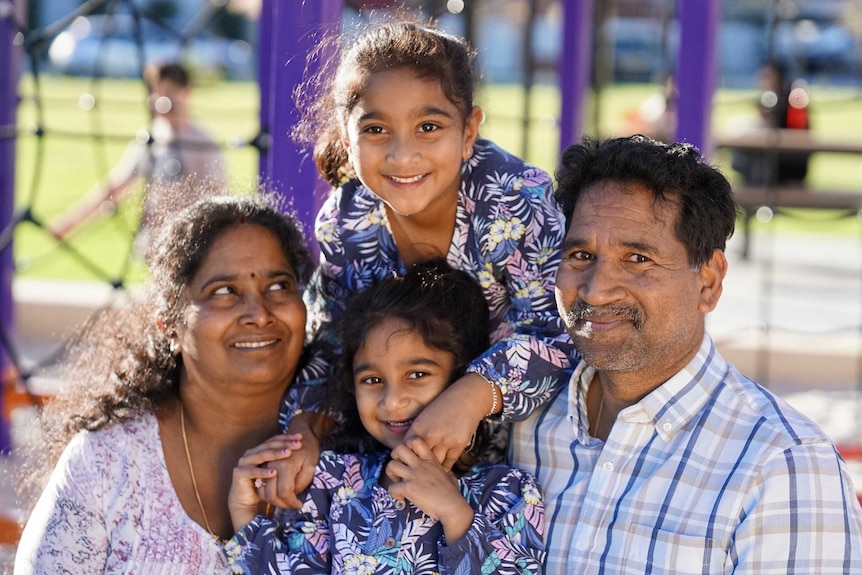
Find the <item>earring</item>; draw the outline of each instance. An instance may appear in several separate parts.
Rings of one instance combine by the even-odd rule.
[[[176,339],[176,334],[174,333],[171,337],[169,343],[169,350],[172,356],[179,355],[180,351],[180,347]]]
[[[473,156],[473,147],[471,146],[469,147],[467,147],[465,151],[468,158]]]

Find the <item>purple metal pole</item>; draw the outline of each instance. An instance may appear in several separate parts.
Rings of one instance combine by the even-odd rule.
[[[560,134],[559,148],[561,152],[571,144],[579,140],[583,133],[583,112],[586,108],[585,97],[589,83],[592,61],[592,51],[594,28],[594,0],[563,0],[563,41],[559,63],[560,90],[561,95]]]
[[[678,0],[679,25],[681,32],[676,74],[676,80],[679,92],[677,109],[678,113],[678,122],[676,136],[676,141],[685,141],[698,147],[706,155],[711,155],[711,139],[710,135],[712,102],[716,80],[716,54],[717,32],[721,17],[720,0]]]
[[[22,53],[20,46],[14,44],[14,40],[17,32],[14,22],[14,18],[21,18],[26,0],[18,0],[0,4],[0,70],[5,70],[0,76],[0,230],[4,230],[13,222],[15,182],[15,153],[16,147],[15,130],[18,100],[17,91],[21,70]],[[12,290],[12,281],[14,270],[12,241],[0,253],[0,328],[11,337],[14,332],[14,306]],[[0,452],[7,453],[11,448],[11,443],[7,420],[0,416]],[[11,358],[4,354],[0,358],[0,366],[4,374],[11,363]],[[0,395],[0,413],[2,413],[2,395]]]
[[[340,29],[343,10],[343,0],[263,0],[259,37],[259,79],[261,103],[260,120],[262,133],[268,134],[268,146],[261,147],[260,176],[269,188],[292,200],[294,209],[306,228],[306,232],[311,236],[315,216],[324,198],[326,185],[319,177],[309,152],[296,145],[290,137],[290,131],[300,117],[293,99],[294,88],[302,82],[306,73],[306,56],[319,43],[324,32]],[[311,247],[316,251],[316,242],[310,241]]]

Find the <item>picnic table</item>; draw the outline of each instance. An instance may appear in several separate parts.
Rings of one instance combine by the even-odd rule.
[[[750,221],[759,208],[765,206],[771,208],[803,208],[841,210],[849,216],[859,214],[862,209],[862,193],[845,190],[811,188],[801,183],[775,183],[764,185],[734,185],[735,199],[744,211],[743,230],[745,234],[743,246],[743,257],[747,257],[749,246]],[[862,154],[862,140],[827,138],[805,130],[781,129],[754,129],[742,133],[718,135],[713,142],[716,149],[752,151],[767,154],[774,153],[777,160],[779,152]],[[858,192],[862,192],[861,184]]]

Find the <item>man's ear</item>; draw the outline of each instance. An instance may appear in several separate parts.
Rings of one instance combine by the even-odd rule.
[[[700,294],[700,301],[697,309],[704,313],[710,313],[716,306],[722,293],[723,287],[723,280],[727,271],[727,261],[723,250],[715,249],[711,257],[706,263],[702,264],[698,273],[701,281]]]

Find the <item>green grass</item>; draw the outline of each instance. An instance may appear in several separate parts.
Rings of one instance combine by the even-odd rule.
[[[35,218],[48,222],[68,208],[106,174],[121,155],[129,139],[147,122],[144,88],[139,81],[105,80],[95,83],[85,79],[43,77],[41,84],[45,136],[42,159],[37,158],[37,137],[31,134],[38,124],[33,82],[26,78],[20,87],[19,128],[23,131],[17,145],[16,208],[30,207]],[[248,140],[258,128],[258,87],[251,83],[214,83],[196,87],[192,104],[194,115],[220,143],[231,139]],[[135,282],[146,273],[139,263],[127,270],[130,239],[136,226],[138,200],[126,202],[115,216],[96,221],[71,237],[70,246],[113,278],[123,275]],[[15,236],[16,265],[20,276],[87,280],[104,279],[41,229],[27,222],[20,225]],[[518,154],[522,149],[522,125],[523,91],[519,86],[497,85],[484,88],[478,98],[488,117],[481,130],[483,136]],[[537,86],[532,92],[527,159],[550,172],[557,163],[559,94],[553,86]],[[852,137],[862,132],[862,109],[854,91],[833,89],[812,92],[812,124],[818,133]],[[586,131],[603,137],[627,133],[626,116],[659,87],[648,85],[618,85],[603,91],[598,102],[598,123],[587,112]],[[821,154],[813,157],[808,181],[811,186],[862,192],[862,162],[855,156]],[[833,221],[827,212],[802,212],[802,218],[777,217],[771,224],[783,232],[858,234],[861,226],[855,218]],[[755,118],[754,91],[720,91],[716,97],[712,120],[715,131]],[[239,188],[247,187],[256,180],[257,153],[247,147],[224,151],[230,176]],[[94,93],[97,106],[88,112],[77,105],[82,93]],[[733,181],[737,176],[728,168],[728,156],[720,154],[714,160]],[[596,110],[595,101],[590,101],[587,110]],[[106,134],[100,140],[91,134]]]

